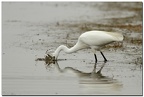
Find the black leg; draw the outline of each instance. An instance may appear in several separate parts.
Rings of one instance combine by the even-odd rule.
[[[94,54],[95,58],[95,63],[97,63],[97,58],[96,54]]]
[[[93,70],[91,73],[91,74],[95,74],[96,73],[96,69],[97,63],[95,63]]]
[[[104,62],[107,62],[107,60],[102,52],[100,50],[100,52],[104,59]]]
[[[102,70],[106,63],[104,63],[97,73],[99,73],[100,75],[101,71]]]

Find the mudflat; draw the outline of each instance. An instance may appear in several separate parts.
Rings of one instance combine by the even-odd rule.
[[[142,95],[142,69],[143,65],[142,58],[142,2],[119,2],[115,3],[111,2],[66,2],[2,2],[2,95]],[[95,64],[94,56],[90,49],[84,49],[72,54],[67,54],[61,51],[58,61],[53,63],[49,64],[42,60],[40,61],[36,61],[37,58],[44,58],[45,53],[47,50],[52,52],[60,45],[65,45],[71,47],[76,43],[79,36],[86,31],[90,31],[91,30],[99,30],[116,32],[124,34],[124,41],[121,43],[113,43],[105,46],[102,50],[109,62],[104,63],[102,57],[98,51],[97,54],[98,62],[99,63]]]

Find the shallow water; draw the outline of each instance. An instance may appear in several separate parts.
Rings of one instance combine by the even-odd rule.
[[[57,3],[56,2],[52,3],[7,3],[3,2],[2,5],[2,95],[142,95],[142,60],[140,60],[142,57],[142,34],[141,29],[139,25],[142,25],[141,16],[139,13],[142,8],[141,3],[128,3],[130,4],[122,3],[119,4],[119,9],[114,9],[111,7],[115,7],[115,3]],[[82,50],[72,54],[66,54],[63,52],[60,53],[59,60],[53,64],[48,65],[43,61],[35,61],[35,59],[40,58],[44,58],[46,50],[55,50],[58,46],[62,44],[66,45],[70,47],[75,44],[79,35],[88,29],[95,30],[102,30],[117,31],[124,34],[125,38],[124,42],[122,47],[114,47],[110,45],[105,49],[103,51],[109,62],[105,63],[104,64],[102,56],[97,51],[98,62],[96,65],[94,61],[94,57],[90,50]],[[122,26],[117,27],[109,26],[116,22],[120,25],[124,24],[124,27]],[[126,25],[134,25],[138,25],[138,26],[130,28]],[[134,21],[132,21],[131,17],[136,16]],[[95,25],[94,22],[98,22]],[[101,6],[105,6],[104,8]]]

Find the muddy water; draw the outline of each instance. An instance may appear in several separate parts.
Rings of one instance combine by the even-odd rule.
[[[96,2],[88,3],[79,2],[75,3],[55,2],[41,2],[33,3],[35,2],[21,3],[3,2],[2,5],[2,95],[142,95],[142,3],[100,3]],[[90,30],[100,30],[113,31],[118,32],[123,34],[125,38],[123,43],[115,43],[108,45],[103,49],[104,53],[108,60],[105,64],[102,57],[98,51],[97,54],[99,63],[95,64],[93,55],[89,49],[79,51],[75,53],[71,54],[66,54],[63,52],[61,52],[58,61],[49,65],[42,61],[35,61],[35,59],[40,58],[44,58],[46,50],[54,51],[60,44],[66,45],[69,47],[73,46],[76,42],[79,35],[84,32]]]

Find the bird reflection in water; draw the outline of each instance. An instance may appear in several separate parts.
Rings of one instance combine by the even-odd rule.
[[[96,73],[97,63],[95,63],[92,71],[88,73],[74,68],[72,67],[66,67],[63,69],[61,69],[57,61],[62,61],[64,60],[60,60],[60,59],[56,61],[54,60],[50,60],[54,58],[50,58],[46,57],[48,58],[42,58],[44,59],[38,58],[37,61],[45,61],[46,70],[47,69],[52,68],[54,65],[54,67],[59,73],[64,74],[62,73],[66,74],[70,71],[71,71],[75,74],[77,75],[78,79],[79,87],[80,87],[82,91],[87,91],[83,93],[96,93],[101,94],[102,92],[106,94],[117,94],[117,92],[121,90],[122,86],[122,84],[112,77],[106,76],[105,77],[102,73],[102,71],[106,63],[104,62],[99,70]]]
[[[123,86],[122,83],[121,83],[112,76],[113,77],[105,76],[103,75],[102,72],[103,69],[106,64],[105,61],[102,65],[100,69],[96,72],[97,64],[98,63],[95,63],[92,71],[90,72],[86,72],[76,69],[72,67],[66,67],[63,69],[61,69],[58,63],[58,61],[62,61],[64,60],[60,60],[60,59],[56,61],[54,60],[49,59],[51,60],[48,59],[50,58],[43,58],[43,60],[39,58],[39,59],[36,60],[39,61],[45,61],[46,70],[47,69],[49,69],[54,67],[56,70],[57,71],[62,74],[66,74],[70,71],[75,74],[77,75],[75,76],[77,81],[78,81],[80,91],[84,94],[101,94],[99,95],[103,94],[114,95],[120,94],[119,93],[121,90]]]
[[[54,60],[49,59],[49,57],[44,58],[46,59],[40,60],[38,61],[45,61],[46,69],[51,68],[51,66],[49,65],[53,64],[57,70],[57,71],[61,73],[65,73],[69,71],[71,71],[76,74],[80,79],[81,77],[80,84],[108,84],[118,82],[114,79],[112,78],[114,77],[110,77],[102,75],[102,74],[101,72],[104,67],[106,63],[104,62],[99,70],[96,72],[97,63],[94,64],[94,67],[92,71],[88,73],[83,71],[81,71],[72,67],[66,67],[63,69],[61,69],[57,61]],[[58,61],[62,61],[63,60],[58,60]]]

